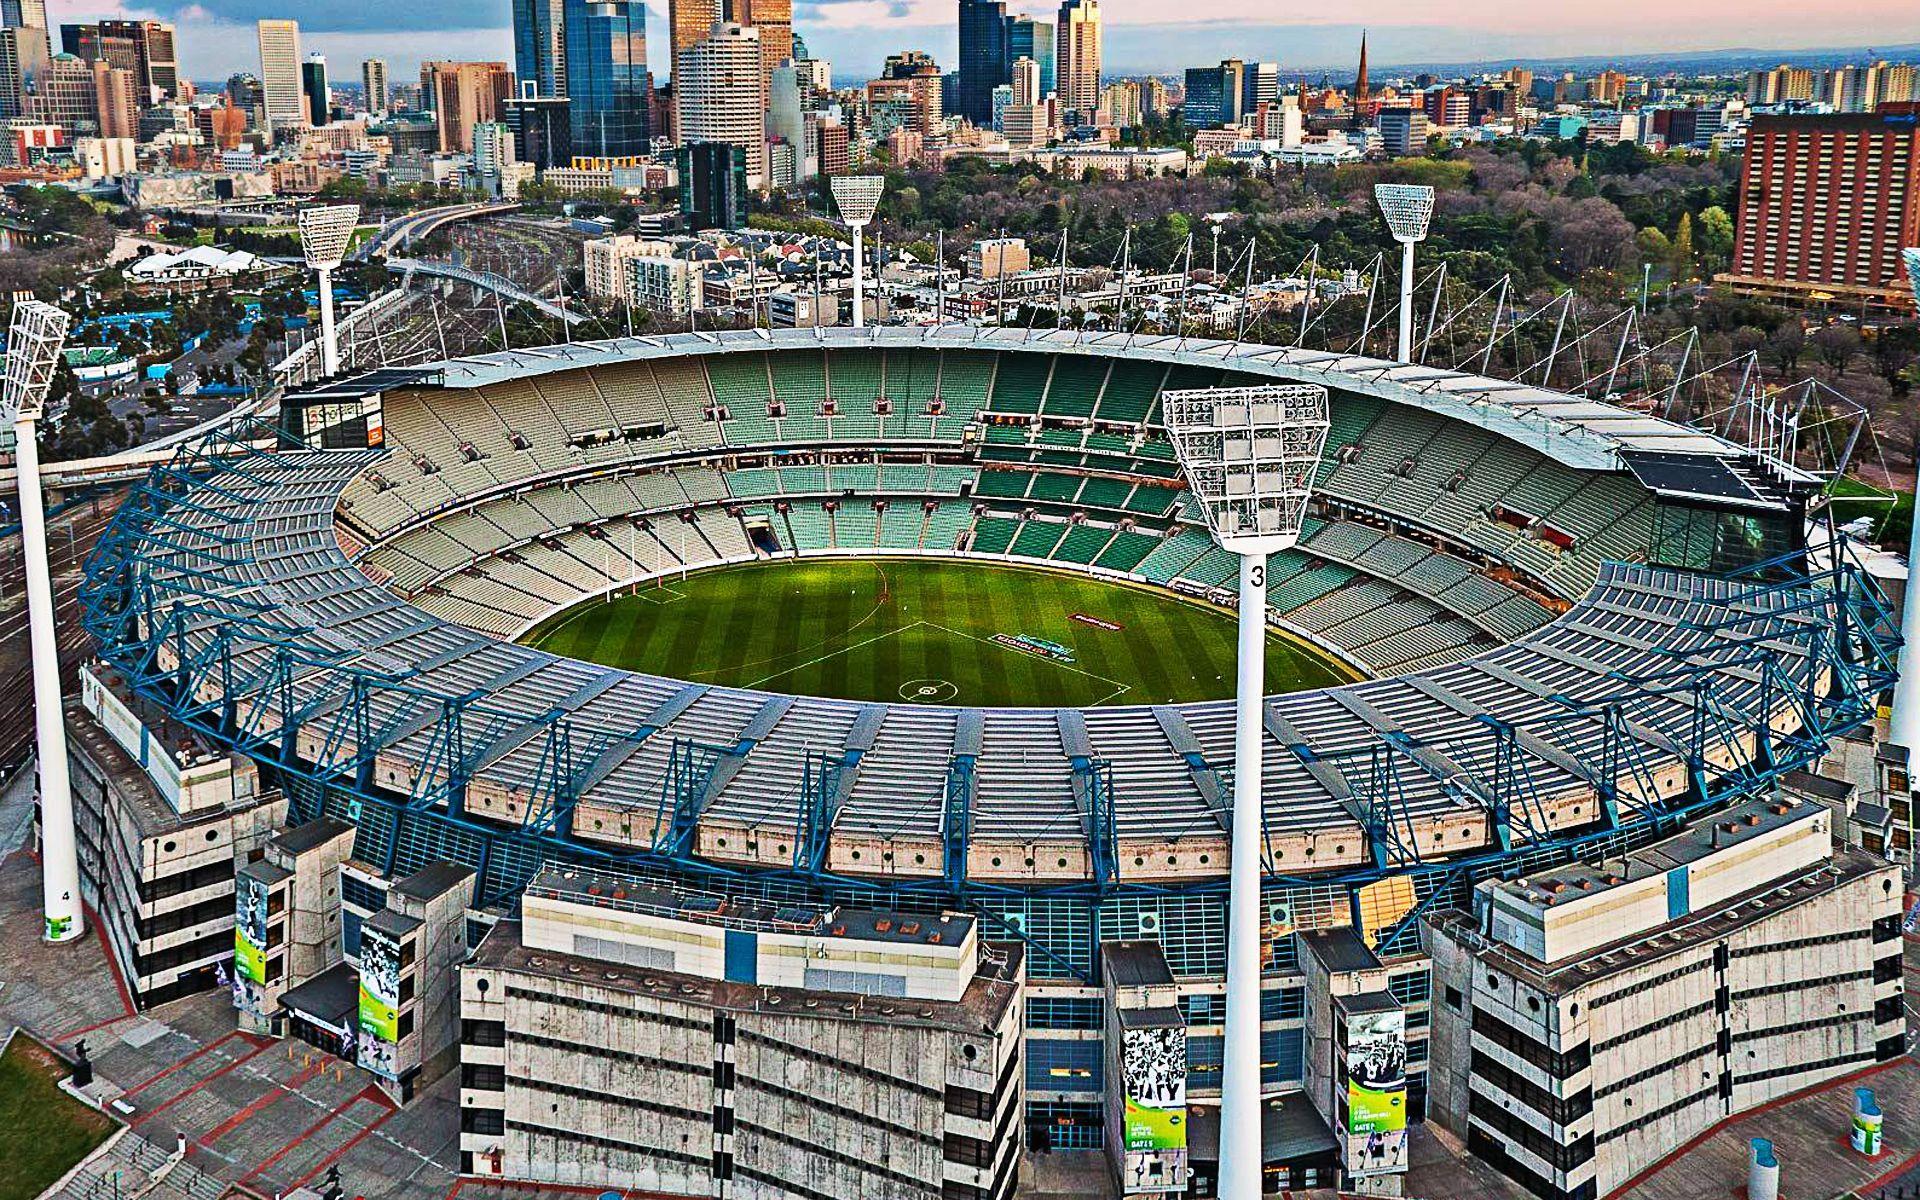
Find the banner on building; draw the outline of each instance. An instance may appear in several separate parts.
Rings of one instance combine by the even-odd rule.
[[[1352,1013],[1346,1015],[1346,1073],[1347,1077],[1346,1168],[1351,1178],[1405,1171],[1406,1163],[1407,1098],[1405,1014],[1397,1009],[1389,1011]]]
[[[362,926],[358,1010],[359,1040],[357,1059],[359,1065],[388,1079],[398,1079],[397,1057],[400,962],[400,946],[391,935],[371,926]]]
[[[1187,1189],[1187,1040],[1184,1025],[1124,1030],[1121,1051],[1124,1084],[1123,1140],[1123,1186],[1127,1195]]]
[[[269,889],[265,882],[242,871],[235,876],[235,949],[232,991],[236,1008],[255,1017],[265,1016],[266,959],[268,944],[268,907]]]

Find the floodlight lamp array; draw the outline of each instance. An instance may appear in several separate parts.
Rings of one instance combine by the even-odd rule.
[[[1422,185],[1392,184],[1376,184],[1375,196],[1394,239],[1406,243],[1420,241],[1427,236],[1434,205],[1435,193],[1433,187]]]
[[[829,180],[834,201],[844,223],[852,227],[860,227],[872,222],[884,189],[885,181],[882,175],[836,175]]]
[[[51,387],[71,318],[65,311],[41,301],[28,299],[14,304],[7,345],[3,389],[0,393],[0,414],[10,423],[22,414],[34,419],[39,417]]]
[[[297,220],[302,239],[302,249],[307,266],[316,269],[331,269],[339,266],[343,260],[353,232],[358,223],[361,208],[355,204],[307,207],[299,212]]]
[[[1176,391],[1162,394],[1163,422],[1211,531],[1224,548],[1237,553],[1272,553],[1297,543],[1329,426],[1328,391],[1320,385],[1296,384]]]

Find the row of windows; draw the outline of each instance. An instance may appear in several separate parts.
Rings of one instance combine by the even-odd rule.
[[[608,1048],[604,1046],[590,1045],[528,1033],[516,1033],[515,1043],[570,1053],[580,1053],[644,1067],[652,1070],[677,1072],[692,1075],[704,1075],[708,1071],[704,1065],[694,1065],[681,1061]]]
[[[1302,1019],[1305,1012],[1305,988],[1289,987],[1276,989],[1265,989],[1260,994],[1260,1018],[1263,1022]],[[1190,1025],[1224,1025],[1226,1017],[1226,998],[1222,992],[1180,996],[1179,1003],[1183,1018]]]
[[[872,1175],[909,1187],[917,1188],[923,1186],[927,1181],[879,1163],[870,1158],[841,1153],[818,1145],[810,1139],[741,1120],[738,1125],[741,1130],[795,1149],[802,1153],[863,1174]],[[765,1180],[792,1189],[794,1185],[769,1177]],[[739,1172],[744,1175],[748,1173],[748,1168],[740,1167]],[[837,1196],[830,1200],[843,1200]]]
[[[1100,1030],[1103,1025],[1103,1001],[1096,997],[1035,996],[1028,999],[1025,1016],[1026,1029],[1079,1030]]]
[[[1770,943],[1738,947],[1731,950],[1731,957],[1740,958],[1858,940],[1869,935],[1866,930],[1853,929],[1841,932],[1801,937]]]
[[[740,1040],[748,1044],[892,1087],[903,1088],[935,1099],[944,1099],[944,1091],[939,1089],[829,1055],[751,1032],[740,1034]]]
[[[708,1023],[677,1016],[667,1012],[644,1010],[509,985],[506,992],[509,997],[629,1019],[644,1019],[649,1022],[705,1033],[711,1029]]]
[[[1591,1043],[1582,1043],[1558,1052],[1476,1006],[1472,1015],[1472,1030],[1476,1034],[1558,1079],[1566,1079],[1590,1066]]]
[[[1500,1107],[1483,1094],[1473,1093],[1469,1101],[1469,1115],[1562,1173],[1569,1172],[1591,1160],[1594,1154],[1595,1140],[1591,1133],[1584,1134],[1570,1142],[1564,1142],[1527,1121],[1521,1116]]]
[[[1812,1062],[1792,1063],[1737,1076],[1734,1081],[1739,1084],[1754,1083],[1781,1077],[1872,1061],[1877,1057],[1875,1051],[1870,1049],[1836,1056]]]
[[[1593,1054],[1601,1054],[1663,1029],[1669,1028],[1692,1018],[1712,1012],[1716,1006],[1716,1001],[1711,999],[1662,1016],[1659,1023],[1636,1027],[1613,1037],[1593,1044]]]
[[[1590,1179],[1573,1189],[1564,1188],[1512,1157],[1505,1145],[1478,1127],[1468,1130],[1468,1152],[1486,1162],[1544,1200],[1594,1200],[1597,1190],[1595,1180]]]
[[[1702,959],[1678,967],[1592,999],[1589,1004],[1590,1009],[1598,1009],[1635,995],[1659,988],[1675,980],[1693,973],[1709,965],[1710,960]]]
[[[740,1091],[744,1093],[762,1093],[799,1104],[805,1109],[823,1111],[863,1125],[868,1125],[908,1140],[921,1142],[931,1145],[939,1143],[938,1137],[924,1130],[891,1121],[874,1114],[862,1112],[824,1098],[821,1088],[805,1091],[789,1088],[765,1079],[741,1080]]]
[[[948,1085],[944,1098],[944,1111],[950,1115],[981,1120],[991,1120],[995,1110],[1007,1095],[1020,1062],[1020,1055],[1009,1055],[991,1093],[958,1085]]]
[[[1814,987],[1864,981],[1870,978],[1874,972],[1865,970],[1842,973],[1815,980],[1796,978],[1777,983],[1758,986],[1733,992],[1732,999],[1738,1001],[1771,995],[1800,992]]]
[[[516,1120],[505,1123],[506,1127],[522,1133],[636,1154],[646,1157],[664,1159],[703,1169],[710,1168],[710,1159],[655,1145],[644,1145],[576,1131],[562,1130]],[[482,1133],[502,1131],[471,1130]]]
[[[1062,1149],[1102,1149],[1105,1145],[1105,1121],[1103,1104],[1097,1101],[1087,1102],[1050,1100],[1029,1102],[1026,1107],[1027,1142],[1030,1148],[1037,1150]]]
[[[143,878],[138,885],[138,893],[142,902],[148,903],[225,882],[230,884],[234,877],[234,865],[231,857],[208,863],[189,870],[158,878]],[[229,893],[227,899],[230,906],[232,901]]]
[[[1769,1027],[1752,1029],[1737,1032],[1732,1035],[1733,1042],[1741,1042],[1797,1032],[1853,1024],[1869,1020],[1870,1013],[1838,1013]],[[1896,1007],[1899,1001],[1895,998]]]
[[[604,1089],[583,1088],[517,1074],[508,1077],[510,1084],[532,1091],[579,1100],[599,1102],[642,1111],[658,1116],[676,1118],[705,1123],[711,1114],[704,1110],[690,1109],[611,1092]]]
[[[1720,1090],[1717,1083],[1672,1101],[1668,1104],[1644,1113],[1632,1121],[1602,1133],[1596,1138],[1597,1144],[1606,1144],[1712,1097]]]
[[[1098,1092],[1104,1089],[1104,1043],[1097,1040],[1072,1040],[1031,1038],[1027,1040],[1026,1079],[1029,1090]]]
[[[1701,1057],[1715,1052],[1717,1046],[1710,1044],[1690,1048],[1674,1058],[1660,1062],[1610,1082],[1596,1089],[1596,1098],[1603,1098],[1618,1093],[1648,1080],[1676,1071]]]
[[[177,932],[216,920],[231,922],[234,915],[234,899],[229,893],[208,898],[185,908],[155,915],[137,917],[135,923],[137,936],[144,941]]]
[[[1566,1126],[1591,1113],[1593,1096],[1591,1088],[1584,1088],[1572,1097],[1559,1097],[1489,1056],[1477,1050],[1471,1053],[1471,1074],[1506,1093],[1553,1124]]]
[[[234,933],[229,927],[169,948],[147,952],[136,952],[133,956],[136,974],[145,977],[171,970],[212,957],[232,954],[234,943]]]

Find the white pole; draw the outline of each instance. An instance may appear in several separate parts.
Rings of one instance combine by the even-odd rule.
[[[1240,563],[1233,811],[1231,843],[1226,1013],[1218,1196],[1223,1200],[1259,1200],[1262,1186],[1261,1070],[1260,1033],[1261,847],[1264,829],[1261,792],[1267,579],[1264,553],[1241,554]]]
[[[855,225],[853,229],[853,312],[852,325],[855,329],[864,327],[863,247],[863,226]]]
[[[85,924],[80,901],[80,885],[60,676],[59,647],[56,637],[34,414],[23,411],[15,417],[16,461],[28,612],[39,775],[45,941],[53,944],[82,937]]]
[[[1911,536],[1908,558],[1909,572],[1903,597],[1901,629],[1904,640],[1890,716],[1890,741],[1907,749],[1920,759],[1920,521],[1915,521]]]
[[[1403,243],[1403,255],[1399,320],[1399,362],[1412,363],[1414,273],[1415,267],[1415,243],[1410,240]]]
[[[330,267],[317,267],[318,287],[323,353],[324,373],[330,378],[339,371],[339,358],[334,319],[334,309]]]

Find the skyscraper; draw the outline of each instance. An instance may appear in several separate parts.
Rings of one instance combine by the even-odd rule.
[[[679,139],[684,143],[727,143],[743,148],[749,187],[760,188],[765,178],[765,98],[758,30],[728,21],[713,28],[708,36],[679,53],[675,59],[674,88]]]
[[[1004,0],[960,0],[958,11],[959,25],[959,54],[956,95],[950,107],[977,126],[988,127],[992,119],[992,96],[994,87],[1010,82],[1009,28]]]
[[[772,71],[780,63],[794,57],[793,8],[792,0],[731,0],[731,19],[758,30],[761,43],[763,80],[770,83]]]
[[[138,123],[141,106],[139,99],[139,86],[134,73],[122,68],[113,67],[104,62],[95,62],[91,67],[94,79],[95,100],[100,136],[108,138],[135,138],[138,134]]]
[[[1798,300],[1817,299],[1849,306],[1904,307],[1910,303],[1898,250],[1920,243],[1920,133],[1912,123],[1887,119],[1908,115],[1897,110],[1868,114],[1756,115],[1749,128],[1730,271],[1715,280],[1743,293]]]
[[[302,93],[306,104],[307,122],[310,126],[319,127],[329,124],[331,111],[330,89],[325,57],[317,52],[306,56],[301,68]]]
[[[264,19],[257,22],[257,36],[261,68],[260,78],[264,99],[265,116],[271,129],[298,128],[306,124],[307,110],[302,91],[300,33],[297,21],[282,19]]]
[[[1017,16],[1008,18],[1008,51],[1010,63],[1024,57],[1030,59],[1036,64],[1039,74],[1039,95],[1042,99],[1056,91],[1056,33],[1053,24],[1028,16]]]
[[[513,76],[504,62],[446,62],[431,61],[420,64],[421,101],[435,113],[440,151],[472,152],[473,128],[477,123],[501,121],[506,101],[513,95]]]
[[[45,0],[0,0],[0,26],[11,28],[31,27],[44,30],[48,28]]]
[[[564,0],[565,93],[571,101],[571,144],[574,155],[602,158],[628,158],[646,154],[650,148],[648,109],[651,79],[647,66],[644,7],[640,0]]]
[[[385,59],[364,59],[362,66],[362,80],[367,112],[377,116],[387,115],[391,94],[388,78],[388,65]]]
[[[1185,124],[1191,129],[1210,129],[1239,122],[1244,114],[1245,65],[1240,59],[1229,59],[1211,67],[1186,69],[1182,110]]]
[[[1102,26],[1098,0],[1063,0],[1058,15],[1056,78],[1059,102],[1065,110],[1086,120],[1097,109],[1102,61]]]
[[[726,14],[724,0],[669,0],[670,49],[677,77],[678,58],[684,51],[709,37]]]
[[[566,95],[563,0],[513,0],[512,13],[517,74],[521,82],[534,84],[533,96],[556,97]]]

